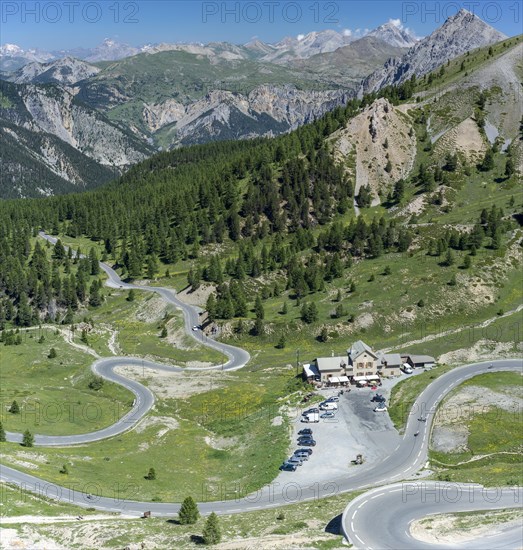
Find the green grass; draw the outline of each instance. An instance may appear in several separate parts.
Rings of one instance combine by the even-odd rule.
[[[496,255],[482,248],[474,259],[474,267],[468,271],[460,269],[465,253],[456,252],[456,264],[450,267],[440,267],[441,258],[427,256],[425,251],[405,254],[392,254],[358,263],[348,270],[343,277],[326,285],[325,291],[306,296],[300,303],[315,301],[319,311],[319,322],[305,326],[300,319],[301,308],[288,292],[264,301],[265,316],[268,334],[262,338],[236,334],[230,341],[247,349],[253,354],[259,353],[259,360],[270,362],[275,360],[295,363],[298,348],[301,360],[310,360],[319,355],[342,354],[356,339],[361,339],[377,349],[388,347],[404,350],[410,342],[432,334],[453,330],[463,334],[484,320],[496,318],[501,309],[506,312],[514,309],[521,303],[522,295],[519,266],[511,264],[509,258],[505,260],[506,275],[491,267]],[[444,338],[418,345],[419,352],[437,355],[449,351]],[[476,279],[478,275],[488,289],[489,300],[474,301]],[[338,304],[335,299],[339,289],[346,315],[339,319],[332,319],[331,315]],[[499,339],[494,329],[475,330],[474,338]],[[329,328],[329,339],[325,344],[316,340],[323,325]],[[282,333],[286,336],[286,350],[273,349]],[[457,277],[457,286],[448,286],[453,274]],[[365,327],[357,324],[366,316],[370,324]],[[356,292],[348,292],[352,280],[356,285]],[[460,338],[449,337],[451,348]],[[285,301],[288,312],[284,315],[280,312]],[[391,268],[391,275],[383,275],[386,266]],[[521,334],[513,334],[517,342],[521,341]],[[350,315],[355,317],[356,323],[348,321]],[[284,285],[284,279],[279,279],[280,287]],[[417,305],[421,299],[425,307]],[[500,250],[499,257],[503,257],[504,251]],[[425,227],[427,233],[434,230]],[[502,341],[508,341],[505,334]]]
[[[285,397],[289,388],[293,389],[293,371],[279,367],[279,372],[249,371],[228,374],[222,388],[180,400],[166,399],[159,402],[142,426],[117,437],[77,448],[40,448],[36,459],[27,456],[19,445],[5,443],[2,447],[2,462],[41,476],[50,482],[63,483],[65,478],[59,471],[63,464],[68,464],[69,472],[67,482],[96,483],[105,495],[112,495],[117,489],[124,498],[134,499],[172,501],[182,500],[187,494],[193,494],[197,499],[220,500],[225,489],[228,494],[248,494],[273,480],[288,449],[288,426],[285,421],[280,425],[273,425],[273,419],[280,414],[278,408],[286,403]],[[158,472],[156,481],[148,481],[143,478],[151,466]],[[217,438],[220,449],[214,448],[206,441],[206,437]],[[172,426],[172,417],[177,419],[178,427]]]
[[[219,523],[222,534],[222,542],[240,544],[255,544],[256,538],[267,536],[277,531],[285,534],[277,535],[274,540],[281,544],[294,545],[288,535],[295,536],[306,541],[299,546],[324,550],[342,547],[341,535],[325,531],[328,524],[340,515],[347,504],[356,497],[358,493],[348,493],[320,500],[302,503],[290,503],[286,506],[275,509],[262,510],[231,515],[219,515]],[[116,519],[99,520],[89,524],[89,537],[95,537],[99,547],[120,549],[142,541],[149,545],[153,540],[157,548],[198,548],[198,539],[192,542],[191,537],[200,537],[206,519],[201,517],[195,525],[180,525],[173,519],[152,518],[147,520],[133,519],[126,520]],[[85,522],[75,522],[62,525],[58,524],[24,525],[25,532],[38,533],[70,548],[85,548]]]
[[[5,483],[0,483],[0,516],[3,524],[6,518],[11,518],[28,515],[43,516],[54,516],[71,515],[75,516],[80,513],[84,516],[88,516],[95,513],[76,506],[61,502],[32,493],[22,487]]]
[[[160,298],[147,291],[135,291],[135,299],[132,303],[127,300],[128,291],[112,290],[103,305],[91,311],[90,315],[96,323],[106,325],[118,331],[117,343],[123,354],[142,357],[151,357],[159,361],[173,363],[184,367],[189,361],[200,361],[215,364],[219,364],[227,358],[217,351],[199,344],[184,332],[184,322],[182,312],[173,306],[163,304]],[[166,322],[168,330],[168,338],[160,338],[162,327]],[[176,333],[176,345],[169,343],[169,335]],[[157,318],[154,322],[140,319]]]
[[[437,358],[446,353],[461,349],[465,350],[472,347],[481,341],[485,340],[485,350],[492,349],[492,358],[496,357],[494,350],[497,343],[513,343],[512,352],[517,353],[522,340],[521,327],[522,313],[518,312],[498,318],[486,327],[482,327],[479,321],[465,326],[451,334],[441,334],[448,328],[444,325],[435,324],[421,324],[408,335],[404,335],[399,344],[400,349],[406,353],[423,354],[427,353]],[[412,337],[422,338],[433,334],[435,338],[419,344],[411,345],[402,345],[401,341],[408,342]]]
[[[28,330],[22,331],[23,339],[22,344],[15,346],[0,346],[1,357],[0,396],[2,407],[0,413],[5,430],[21,432],[28,429],[33,433],[53,435],[64,435],[90,432],[112,424],[130,409],[133,399],[133,394],[118,385],[106,381],[101,389],[97,391],[89,389],[88,385],[92,377],[90,366],[94,357],[73,348],[51,330]],[[10,414],[8,409],[13,400],[17,400],[21,410],[21,414]],[[53,359],[48,359],[50,348],[56,349],[57,357]],[[39,336],[43,334],[45,339],[44,343],[38,343]]]
[[[405,425],[413,404],[416,399],[424,389],[438,377],[452,369],[450,365],[441,365],[432,369],[402,381],[393,387],[388,408],[389,415],[398,431],[402,431]]]
[[[468,451],[445,453],[431,450],[429,454],[433,468],[439,471],[438,478],[450,481],[463,482],[475,482],[490,486],[519,485],[523,484],[523,466],[521,452],[523,445],[523,436],[521,431],[522,411],[510,412],[491,405],[486,411],[483,407],[479,410],[472,409],[469,417],[463,419],[469,433],[467,443]],[[466,381],[445,398],[440,407],[444,407],[449,400],[467,386],[477,386],[500,393],[519,396],[523,388],[523,381],[520,373],[506,372],[482,374]],[[479,459],[464,464],[460,463],[477,458]]]

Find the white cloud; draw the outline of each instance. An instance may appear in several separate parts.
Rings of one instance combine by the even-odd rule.
[[[300,34],[297,36],[297,40],[300,41],[302,41],[305,37],[305,35],[304,34]]]
[[[343,29],[342,34],[346,37],[351,37],[352,35],[352,31],[349,29]]]
[[[401,20],[399,18],[397,19],[389,19],[389,23],[396,27],[400,29],[404,28],[403,27]]]

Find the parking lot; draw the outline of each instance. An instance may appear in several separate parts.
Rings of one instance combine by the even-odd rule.
[[[377,403],[370,400],[377,393],[383,394],[388,404],[390,389],[393,384],[387,381],[377,391],[367,388],[359,388],[351,387],[351,391],[339,396],[338,409],[333,419],[322,419],[317,423],[301,423],[301,412],[316,405],[304,405],[303,409],[297,412],[293,425],[292,443],[288,454],[289,458],[297,448],[302,448],[297,444],[298,430],[311,427],[316,445],[308,460],[304,461],[295,471],[282,471],[276,480],[282,484],[290,481],[305,485],[317,482],[327,482],[369,466],[390,454],[399,443],[400,437],[386,412],[374,412]],[[323,399],[339,394],[337,390],[328,389],[316,391]],[[359,454],[363,455],[364,465],[354,465],[350,462]]]

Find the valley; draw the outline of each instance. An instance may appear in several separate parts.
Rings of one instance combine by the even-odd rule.
[[[273,42],[156,43],[137,47],[107,39],[97,48],[44,51],[8,45],[0,48],[0,356],[0,490],[1,548],[194,548],[203,544],[226,550],[252,548],[439,548],[442,544],[475,548],[516,548],[521,536],[521,446],[523,198],[523,35],[509,37],[463,9],[421,39],[395,18],[371,31],[315,31]]]

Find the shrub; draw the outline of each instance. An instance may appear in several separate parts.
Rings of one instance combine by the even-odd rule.
[[[88,388],[93,390],[98,391],[102,388],[104,384],[104,380],[102,377],[98,376],[93,376],[90,380],[88,384]]]
[[[156,476],[155,469],[151,467],[148,472],[146,476],[143,477],[148,480],[155,480],[156,478]]]

